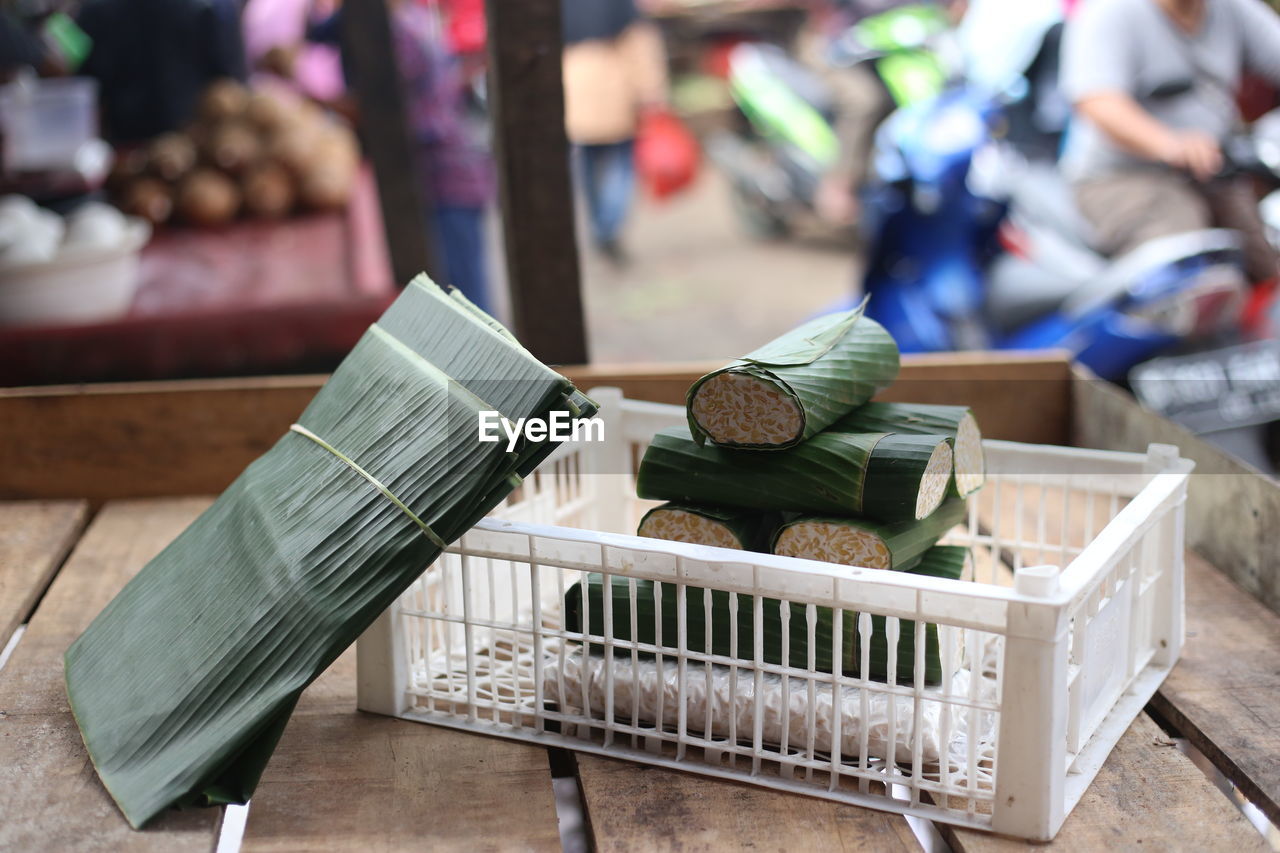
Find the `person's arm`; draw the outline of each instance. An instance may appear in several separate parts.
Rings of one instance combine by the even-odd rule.
[[[620,47],[626,59],[634,83],[637,99],[641,108],[655,108],[665,106],[668,100],[668,90],[667,59],[661,35],[657,27],[649,21],[639,20],[628,27],[620,37],[622,41]]]
[[[1134,31],[1142,22],[1133,18],[1126,4],[1091,2],[1084,5],[1066,25],[1062,48],[1062,89],[1074,106],[1077,116],[1085,119],[1120,148],[1138,157],[1188,171],[1200,180],[1208,180],[1221,168],[1221,155],[1217,140],[1199,131],[1175,131],[1153,117],[1134,96],[1139,86],[1139,33]]]
[[[1125,92],[1101,91],[1075,101],[1076,110],[1121,147],[1142,158],[1163,163],[1175,168],[1187,170],[1199,180],[1206,181],[1215,176],[1222,167],[1222,157],[1218,141],[1202,131],[1175,131],[1154,118],[1131,96]]]
[[[1246,68],[1276,86],[1280,86],[1280,14],[1268,7],[1260,0],[1238,0],[1237,4],[1240,17],[1242,36],[1244,40],[1244,59]]]

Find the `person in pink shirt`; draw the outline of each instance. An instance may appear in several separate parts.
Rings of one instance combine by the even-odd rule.
[[[259,80],[268,73],[275,82],[291,86],[307,97],[326,104],[335,103],[345,95],[346,90],[340,53],[335,46],[310,43],[305,38],[310,20],[327,17],[337,6],[332,0],[250,0],[242,11],[241,21],[247,65]]]

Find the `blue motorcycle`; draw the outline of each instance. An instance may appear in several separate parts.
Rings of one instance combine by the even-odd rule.
[[[966,349],[1064,349],[1103,378],[1122,379],[1131,367],[1187,339],[1212,333],[1234,322],[1247,289],[1237,234],[1219,229],[1154,240],[1112,261],[1093,250],[1088,229],[1072,206],[1069,190],[1050,164],[1033,162],[999,138],[1005,110],[998,101],[961,88],[894,114],[878,131],[874,180],[864,197],[864,231],[870,251],[863,289],[871,295],[867,313],[887,327],[905,353]]]
[[[896,111],[877,132],[871,182],[864,190],[862,231],[868,252],[864,290],[872,296],[867,312],[891,332],[905,353],[984,348],[991,344],[982,319],[985,300],[985,269],[995,253],[997,231],[1006,211],[1006,203],[990,194],[975,191],[970,182],[973,158],[989,138],[995,108],[956,89],[934,100]]]

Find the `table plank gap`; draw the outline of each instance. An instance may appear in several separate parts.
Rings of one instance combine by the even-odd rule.
[[[0,504],[0,648],[6,643],[18,627],[28,619],[88,521],[88,501],[24,501]]]
[[[285,851],[416,851],[428,848],[492,851],[504,850],[561,851],[549,759],[544,748],[356,711],[355,654],[352,647],[304,692],[253,798],[240,853],[281,853]]]
[[[69,709],[63,684],[63,652],[128,580],[208,505],[208,499],[109,502],[90,524],[35,611],[0,679],[0,814],[19,818],[0,820],[0,850],[133,851],[213,850],[221,810],[207,809],[164,814],[142,833],[130,828],[97,778]]]
[[[1280,824],[1280,706],[1275,701],[1280,685],[1280,617],[1198,555],[1188,552],[1186,566],[1187,639],[1178,663],[1152,701],[1153,707],[1165,720],[1192,743],[1274,823]]]
[[[921,847],[904,817],[801,795],[775,791],[739,783],[578,752],[577,767],[588,825],[597,851],[707,851],[748,847],[761,850],[919,851]]]

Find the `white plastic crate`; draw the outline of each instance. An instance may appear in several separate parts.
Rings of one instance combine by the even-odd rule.
[[[606,420],[606,442],[563,445],[503,507],[452,546],[359,641],[359,705],[364,710],[482,733],[603,754],[1033,839],[1050,839],[1082,795],[1114,745],[1176,662],[1183,639],[1184,499],[1192,464],[1169,446],[1153,445],[1145,455],[987,441],[988,482],[971,501],[968,522],[943,540],[972,548],[965,580],[954,581],[628,536],[652,502],[636,500],[630,471],[655,431],[684,421],[683,408],[624,400],[615,389],[594,389]],[[754,661],[690,650],[682,606],[676,636],[651,645],[612,638],[614,620],[636,618],[604,599],[604,634],[569,632],[561,619],[565,592],[592,573],[673,585],[678,603],[716,589],[751,601],[757,638],[766,601],[786,620],[805,614],[810,667],[766,663],[757,642]],[[871,615],[887,617],[888,683],[813,668],[817,607],[833,608],[837,639],[846,618],[866,640]],[[942,683],[896,682],[896,635],[916,630],[916,673],[922,673],[925,624],[937,625]],[[862,643],[860,672],[867,672],[868,642]]]

